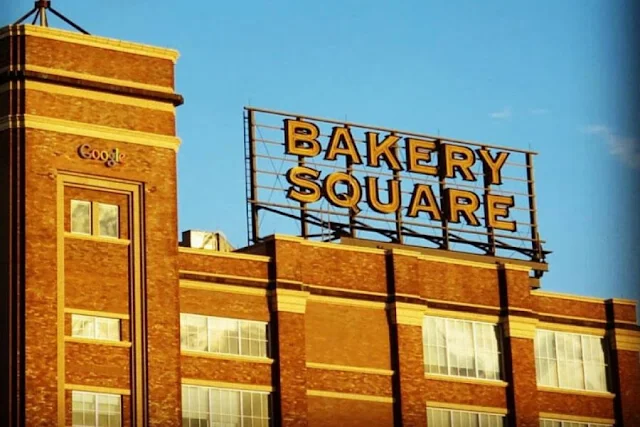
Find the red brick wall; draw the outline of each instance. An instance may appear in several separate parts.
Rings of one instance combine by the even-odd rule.
[[[628,426],[640,425],[640,356],[638,352],[623,350],[617,350],[615,357],[616,361],[614,375],[617,376],[617,382],[619,388],[616,402],[617,412],[617,422],[619,425]]]
[[[188,313],[250,320],[269,321],[269,310],[267,296],[245,295],[198,289],[182,288],[180,291],[180,309],[181,313]]]
[[[286,312],[275,312],[278,341],[277,345],[275,366],[277,370],[276,386],[278,391],[278,398],[280,409],[275,417],[283,427],[306,426],[308,422],[307,399],[306,392],[307,388],[306,383],[307,378],[304,340],[305,326],[303,314]]]
[[[111,387],[125,389],[130,389],[130,349],[106,345],[69,342],[65,346],[65,379],[66,383],[102,387]]]
[[[42,116],[79,122],[119,128],[129,130],[165,135],[175,135],[175,116],[173,112],[155,110],[147,108],[123,104],[115,105],[110,102],[98,101],[80,97],[49,93],[37,90],[27,90],[28,103],[25,109],[26,114]]]
[[[309,415],[308,426],[313,427],[339,426],[350,427],[389,427],[394,426],[393,413],[393,405],[390,403],[350,400],[315,396],[308,396]]]
[[[316,285],[362,291],[386,293],[386,276],[384,256],[365,252],[344,250],[338,250],[327,248],[302,245],[294,243],[289,245],[288,257],[300,260],[300,276],[305,283]],[[278,254],[277,263],[281,256],[287,256],[284,252],[282,255]]]
[[[563,316],[571,316],[606,321],[606,313],[604,303],[570,300],[536,295],[533,299],[534,302],[533,307],[536,312],[547,313]]]
[[[90,241],[67,238],[65,242],[65,305],[71,308],[112,312],[125,314],[129,312],[129,280],[130,280],[127,267],[129,260],[129,248],[125,246],[111,243]]]
[[[190,253],[179,252],[179,267],[181,271],[195,271],[203,273],[226,275],[234,275],[266,280],[268,277],[268,270],[269,264],[266,262],[226,257],[222,255],[218,256],[214,253],[210,255],[198,255]]]
[[[186,354],[181,357],[181,373],[183,378],[217,381],[241,384],[264,385],[269,386],[272,382],[272,378],[271,365],[262,363],[255,363],[243,361],[231,360],[203,357],[199,357]]]
[[[391,376],[376,374],[330,370],[307,368],[307,387],[311,390],[319,390],[345,393],[364,394],[368,395],[392,397],[392,385]]]
[[[426,401],[453,403],[464,405],[474,405],[501,408],[506,408],[507,404],[506,399],[506,388],[499,386],[447,381],[431,379],[427,379],[425,387],[426,388]]]
[[[495,269],[479,268],[450,264],[441,263],[433,261],[420,261],[418,265],[417,277],[422,277],[420,295],[424,298],[499,307],[500,303],[497,271]]]
[[[169,60],[159,59],[128,53],[77,44],[70,45],[66,42],[31,36],[26,36],[26,64],[98,76],[172,88],[174,87],[174,64]]]
[[[600,397],[575,394],[560,393],[554,392],[538,391],[538,411],[543,412],[558,413],[562,414],[592,417],[607,418],[614,418],[614,406],[612,397]]]
[[[313,302],[307,302],[306,323],[306,344],[307,360],[311,362],[374,368],[390,369],[390,348],[387,317],[385,310],[360,307],[351,307]]]
[[[424,377],[424,361],[422,347],[422,331],[420,327],[400,324],[396,324],[394,333],[397,338],[397,359],[394,370],[398,376],[394,395],[398,400],[396,404],[403,425],[411,426],[426,425],[426,390],[427,384]]]

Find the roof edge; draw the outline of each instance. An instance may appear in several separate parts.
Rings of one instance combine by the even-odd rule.
[[[22,24],[20,25],[10,25],[0,28],[0,39],[14,35],[26,35],[94,47],[151,57],[162,59],[170,60],[175,64],[180,55],[179,51],[169,48],[164,48],[140,43],[136,43],[122,40],[92,35],[87,35],[71,31],[54,28],[35,25]]]

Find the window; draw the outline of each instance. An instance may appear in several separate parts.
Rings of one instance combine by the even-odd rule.
[[[115,205],[100,203],[94,203],[87,201],[71,200],[71,232],[77,234],[96,235],[115,238],[119,238],[119,207]]]
[[[71,318],[72,328],[72,336],[94,339],[117,341],[120,341],[120,319],[98,317],[72,314]]]
[[[539,385],[563,388],[600,391],[608,391],[607,367],[605,341],[602,337],[542,330],[537,330],[535,341],[535,348],[537,381]]]
[[[79,426],[121,427],[121,395],[72,391],[72,426]]]
[[[91,202],[86,201],[71,200],[71,232],[81,234],[91,234]]]
[[[267,357],[267,323],[263,322],[232,319],[189,314],[181,314],[181,348],[188,350],[192,350],[223,354],[228,354],[259,357]]]
[[[98,203],[99,221],[99,232],[100,236],[103,236],[117,238],[119,237],[118,228],[119,217],[118,213],[118,209],[119,209],[117,205],[113,205]]]
[[[565,421],[548,419],[540,419],[540,427],[614,427],[610,424],[604,424],[584,422],[569,421]]]
[[[488,323],[432,317],[426,317],[424,321],[423,330],[424,355],[425,371],[428,373],[497,380],[501,379],[501,358],[499,334],[499,329],[497,325]]]
[[[506,425],[504,416],[499,414],[483,413],[444,409],[432,408],[427,408],[427,423],[429,427],[503,427]]]
[[[232,427],[269,427],[270,405],[269,392],[257,392],[182,385],[182,403],[183,427]]]

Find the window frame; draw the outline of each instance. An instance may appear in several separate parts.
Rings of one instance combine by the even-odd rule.
[[[225,355],[234,357],[245,357],[263,359],[269,359],[271,356],[271,330],[269,322],[252,320],[212,316],[190,313],[180,313],[180,342],[181,350],[197,352],[202,352],[210,354]],[[237,326],[235,336],[238,342],[238,353],[211,350],[213,349],[210,337],[211,331],[220,330],[212,327],[212,325],[216,320],[229,321],[235,321]],[[183,317],[204,318],[206,321],[206,350],[187,347],[183,342]],[[243,337],[242,330],[242,324],[259,325],[265,328],[264,355],[242,354],[243,347],[242,344]],[[251,340],[251,337],[245,339]]]
[[[71,336],[75,338],[79,338],[102,341],[115,342],[122,342],[122,324],[121,319],[108,317],[94,316],[72,313],[71,316]],[[110,322],[115,322],[118,337],[117,339],[108,337],[109,333],[107,333],[107,337],[98,337],[98,322]],[[92,332],[92,336],[78,335],[74,334],[74,320],[82,321],[83,320],[91,320],[92,324],[91,328]],[[107,323],[108,327],[107,331],[110,331],[108,323]]]
[[[477,425],[481,427],[485,427],[481,421],[481,416],[484,415],[494,418],[494,417],[498,419],[498,427],[508,427],[508,420],[506,414],[500,413],[491,412],[474,410],[471,409],[467,410],[458,409],[446,408],[435,406],[427,406],[427,420],[429,420],[429,411],[438,411],[442,412],[447,413],[448,417],[448,424],[445,426],[448,427],[455,425],[453,423],[454,413],[459,414],[471,414],[476,416]],[[442,427],[436,423],[435,421],[433,427]]]
[[[121,210],[118,204],[107,203],[95,201],[91,201],[79,199],[70,199],[70,225],[69,227],[70,233],[79,235],[97,237],[108,239],[120,239],[121,234],[120,219]],[[84,204],[88,205],[89,209],[89,231],[88,233],[76,231],[73,228],[73,207],[75,203]],[[114,207],[116,211],[116,231],[115,236],[106,234],[102,234],[100,218],[101,208],[104,207]]]
[[[504,361],[503,332],[500,322],[493,322],[463,319],[452,317],[425,315],[423,321],[423,363],[425,374],[430,375],[437,375],[485,381],[504,381]],[[452,373],[451,357],[448,342],[450,334],[449,330],[449,322],[463,322],[471,325],[473,348],[474,369],[475,375],[468,376]],[[495,334],[498,363],[498,373],[497,378],[483,378],[479,376],[478,361],[478,356],[483,352],[478,352],[478,345],[476,325],[487,325],[491,327]],[[444,346],[447,373],[433,372],[429,372],[428,353],[428,344],[426,327],[428,319],[439,320],[443,320],[445,332],[444,335],[445,341]],[[432,347],[438,347],[435,343]],[[459,366],[455,367],[460,370]]]
[[[84,427],[88,424],[73,424],[73,417],[74,413],[73,408],[74,397],[78,395],[93,395],[95,399],[95,410],[93,411],[95,426],[100,426],[99,417],[102,414],[99,410],[99,404],[100,398],[111,397],[118,397],[118,411],[117,415],[119,415],[118,421],[119,425],[114,427],[123,427],[123,410],[122,395],[114,393],[102,393],[76,390],[72,390],[72,408],[71,412],[72,416],[71,425],[74,427]],[[82,414],[84,419],[86,413],[83,408]],[[109,412],[108,415],[112,415]]]
[[[579,424],[579,427],[614,427],[614,424],[595,423],[587,421],[566,420],[551,418],[539,418],[539,427],[546,427],[545,422],[554,423],[560,423],[560,427],[567,427],[566,424]],[[549,426],[553,427],[553,425]]]
[[[577,332],[567,332],[541,328],[536,330],[536,335],[534,341],[534,356],[536,364],[536,384],[539,386],[559,389],[585,391],[586,392],[606,393],[612,391],[610,368],[610,350],[607,340],[602,336]],[[558,355],[558,335],[568,335],[580,338],[580,359],[583,388],[570,387],[561,385],[560,376],[560,359]],[[601,343],[603,350],[603,358],[601,367],[603,367],[605,376],[604,381],[605,389],[597,389],[587,388],[587,376],[586,365],[589,363],[594,364],[592,361],[585,363],[585,338],[592,340],[595,338]],[[555,378],[557,385],[547,384],[541,383],[538,367],[539,359],[555,362]],[[551,333],[553,338],[554,359],[538,357],[538,352],[539,332]]]
[[[181,409],[182,415],[182,424],[184,427],[185,413],[190,414],[194,412],[200,415],[200,411],[191,411],[190,407],[187,409],[184,404],[185,396],[188,401],[190,399],[189,388],[196,389],[198,393],[205,390],[207,407],[206,418],[198,418],[199,422],[205,421],[209,425],[214,425],[224,422],[213,417],[223,415],[238,417],[240,427],[244,427],[244,418],[261,419],[265,419],[260,413],[258,417],[254,413],[247,414],[246,409],[243,403],[245,394],[250,394],[252,399],[254,395],[266,396],[266,424],[270,427],[273,425],[273,393],[269,391],[248,390],[240,388],[227,388],[212,386],[204,386],[189,384],[183,384],[181,389],[182,395]],[[214,412],[213,395],[213,391],[234,393],[238,393],[238,414],[222,414]]]

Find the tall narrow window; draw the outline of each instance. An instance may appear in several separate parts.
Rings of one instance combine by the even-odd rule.
[[[181,345],[183,349],[223,354],[240,355],[256,357],[267,357],[268,342],[267,337],[267,322],[262,322],[188,314],[181,314]]]
[[[76,200],[71,200],[71,232],[74,233],[90,235],[92,231],[91,228],[91,202]]]
[[[195,386],[182,385],[182,403],[183,427],[225,426],[248,427],[270,427],[270,410],[269,393]]]
[[[101,203],[98,203],[99,223],[99,235],[101,236],[117,238],[119,237],[119,209],[117,205],[113,205]]]
[[[75,427],[93,426],[104,427],[120,427],[122,422],[121,407],[121,396],[114,394],[84,392],[72,391],[72,425]]]
[[[424,321],[423,331],[424,359],[426,373],[497,380],[501,379],[501,357],[498,325],[487,323],[427,316]]]
[[[118,341],[120,340],[120,320],[118,319],[72,314],[71,318],[72,326],[72,336],[85,338]]]
[[[537,380],[539,385],[572,389],[603,391],[608,391],[606,350],[604,338],[594,336],[543,330],[537,330],[535,341],[535,349]]]

